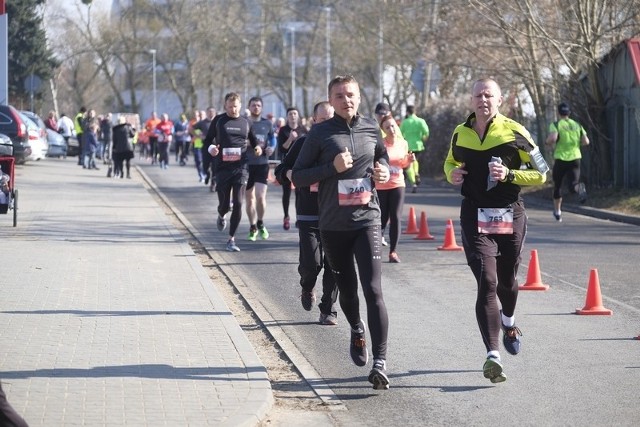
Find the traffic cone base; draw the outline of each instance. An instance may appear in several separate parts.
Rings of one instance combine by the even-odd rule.
[[[602,299],[597,269],[591,269],[585,305],[582,309],[576,309],[576,314],[583,315],[613,315],[612,310],[606,309],[602,304]]]
[[[549,289],[548,285],[542,283],[542,282],[537,252],[535,249],[531,251],[531,255],[528,270],[526,282],[517,289],[521,290],[544,291]]]
[[[463,249],[462,247],[458,246],[456,242],[454,229],[452,220],[450,218],[447,222],[445,229],[445,236],[443,245],[437,248],[438,250],[449,251],[462,251]]]
[[[423,210],[421,213],[421,218],[419,231],[418,235],[413,239],[417,240],[433,240],[434,238],[435,237],[430,234],[427,219],[426,214]]]
[[[403,233],[406,234],[419,234],[419,231],[416,222],[416,216],[414,207],[412,206],[409,211],[407,226]]]

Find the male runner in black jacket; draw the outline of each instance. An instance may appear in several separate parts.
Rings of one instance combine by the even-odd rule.
[[[365,324],[359,316],[358,281],[354,260],[355,256],[367,306],[368,320],[371,335],[374,363],[368,379],[377,390],[389,389],[389,380],[386,374],[386,357],[388,326],[388,316],[381,289],[381,269],[380,208],[374,182],[387,182],[389,178],[388,158],[378,125],[374,119],[366,118],[359,115],[360,94],[359,85],[353,76],[338,76],[331,81],[328,88],[329,100],[335,111],[335,117],[312,127],[293,169],[292,180],[295,186],[309,186],[319,181],[319,226],[323,245],[339,289],[340,305],[351,328],[350,355],[356,365],[365,366],[368,361]]]

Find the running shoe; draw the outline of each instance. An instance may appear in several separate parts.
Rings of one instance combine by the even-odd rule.
[[[375,359],[373,366],[368,377],[368,381],[373,385],[373,389],[378,390],[389,390],[389,381],[388,377],[386,373],[386,364],[385,360],[379,359]]]
[[[412,188],[412,192],[413,194],[417,193],[417,185],[414,184]]]
[[[315,293],[312,291],[304,291],[303,289],[301,296],[301,303],[303,308],[307,311],[311,311],[316,299]]]
[[[579,183],[578,186],[578,195],[579,201],[582,205],[583,204],[587,201],[587,195],[586,188],[584,183]]]
[[[287,216],[285,216],[283,222],[283,229],[285,230],[289,230],[290,228],[290,218]]]
[[[522,336],[520,329],[514,325],[513,327],[507,327],[502,324],[503,334],[503,343],[506,351],[513,355],[517,355],[521,349],[521,341],[519,336]]]
[[[382,236],[381,239],[381,245],[386,247],[387,245],[388,247],[388,242],[386,241],[384,236]]]
[[[368,354],[365,337],[366,335],[366,329],[364,323],[360,320],[357,329],[351,329],[350,351],[350,355],[354,363],[358,366],[365,366],[368,361]]]
[[[222,231],[225,230],[227,225],[226,220],[224,217],[219,216],[217,220],[217,227],[218,231]]]
[[[557,222],[562,222],[562,218],[561,213],[559,213],[553,212],[553,216],[554,216]]]
[[[229,252],[240,252],[240,249],[236,244],[234,240],[229,240],[227,243],[226,250]]]
[[[251,228],[249,232],[248,239],[250,241],[255,241],[257,240],[258,230],[256,229]]]
[[[269,237],[269,233],[265,226],[264,225],[258,229],[259,234],[261,239],[263,240],[267,240]]]
[[[396,252],[391,252],[389,255],[389,262],[392,263],[399,263],[401,262],[399,257]]]
[[[326,313],[321,313],[319,319],[319,323],[322,325],[337,325],[337,315],[333,313],[325,314]]]
[[[494,357],[488,357],[485,362],[483,366],[483,373],[484,377],[489,379],[493,383],[498,383],[506,381],[507,377],[503,372],[503,367],[499,359]]]

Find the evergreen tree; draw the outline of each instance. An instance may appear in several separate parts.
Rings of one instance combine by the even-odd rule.
[[[53,75],[53,71],[59,64],[52,52],[47,45],[41,6],[46,0],[21,0],[6,2],[6,12],[8,16],[8,70],[9,98],[12,103],[19,99],[27,99],[29,94],[24,88],[24,82],[27,77],[32,74],[36,75],[44,82],[48,81]]]

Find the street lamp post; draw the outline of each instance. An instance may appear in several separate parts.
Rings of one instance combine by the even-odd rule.
[[[291,38],[291,105],[294,106],[295,104],[296,82],[295,77],[295,26],[290,26]]]
[[[331,79],[331,52],[330,48],[331,44],[330,42],[331,22],[330,23],[331,17],[331,7],[324,7],[327,14],[326,21],[326,81],[326,85],[327,89]]]
[[[152,85],[153,107],[153,112],[157,113],[156,92],[156,50],[154,49],[150,49],[149,52],[152,56]]]

